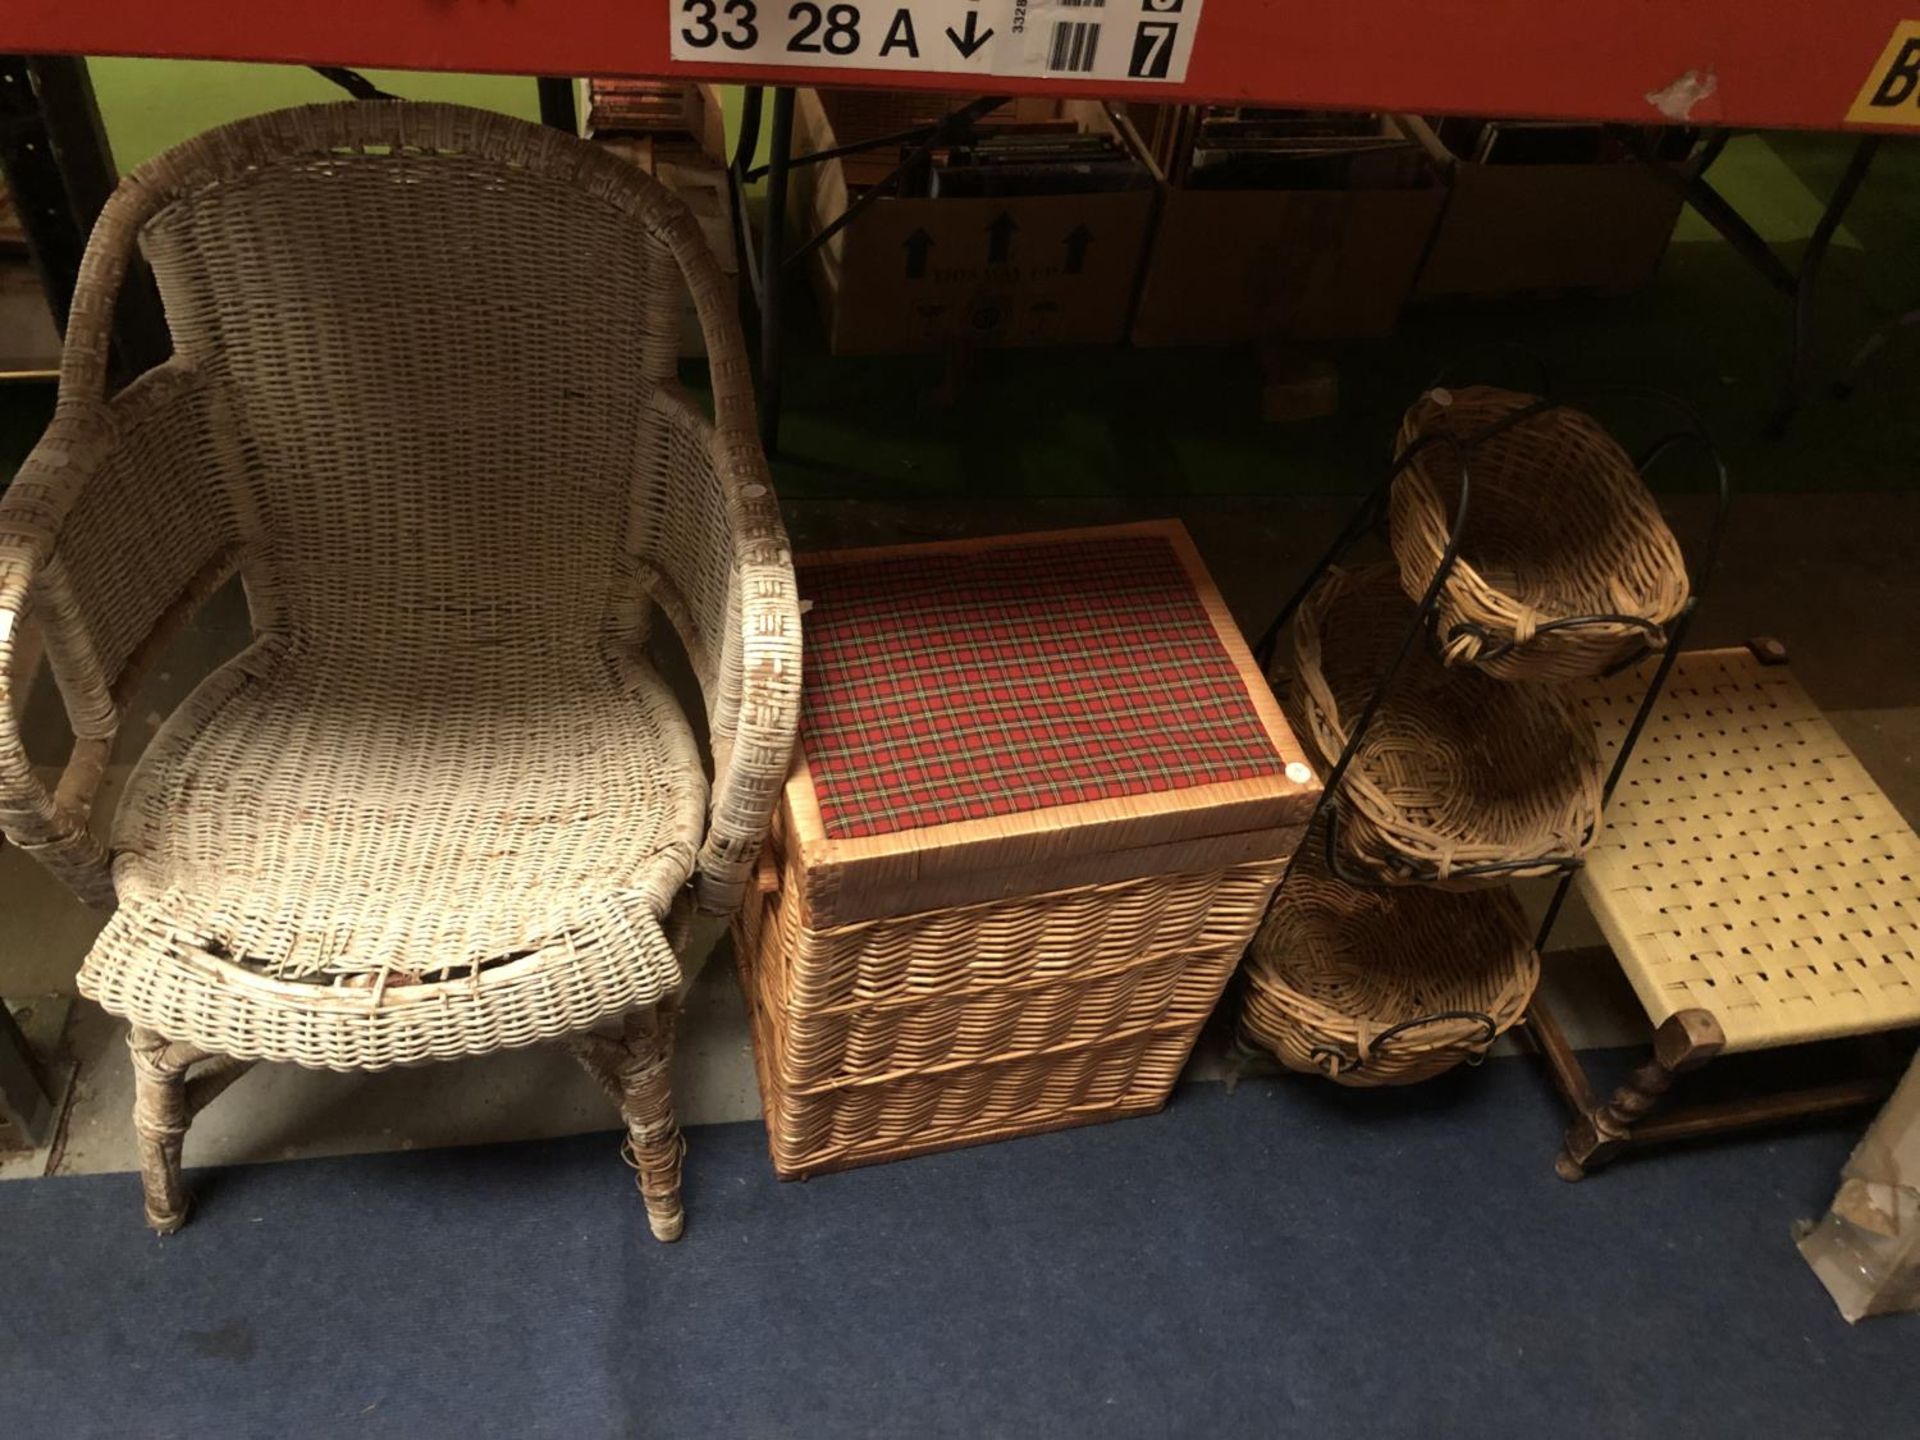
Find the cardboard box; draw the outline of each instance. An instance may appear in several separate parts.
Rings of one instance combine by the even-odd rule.
[[[955,345],[995,347],[1114,343],[1122,339],[1154,204],[1154,191],[1144,188],[1115,192],[975,198],[882,197],[808,258],[809,269],[833,354],[937,352]],[[847,210],[851,191],[846,164],[838,159],[794,168],[790,195],[791,222],[796,244],[822,231]],[[815,90],[801,90],[796,109],[797,155],[847,144]],[[1021,119],[1037,118],[1036,104],[1052,115],[1071,117],[1084,129],[1119,133],[1101,105],[1080,101],[1028,102]]]
[[[1352,190],[1203,190],[1172,184],[1156,163],[1163,194],[1131,337],[1136,345],[1222,344],[1253,340],[1331,340],[1390,334],[1410,290],[1446,198],[1436,175],[1424,186]]]
[[[692,148],[723,162],[727,154],[725,116],[717,88],[704,82],[580,80],[576,81],[576,113],[582,138],[646,137],[663,146]]]
[[[1660,263],[1684,203],[1679,189],[1648,164],[1633,160],[1583,164],[1481,164],[1452,154],[1427,122],[1408,115],[1400,121],[1424,145],[1448,178],[1449,199],[1414,289],[1415,299],[1455,296],[1504,296],[1583,289],[1619,296],[1643,286]]]

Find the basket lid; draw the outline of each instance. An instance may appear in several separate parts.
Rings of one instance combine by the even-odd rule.
[[[838,870],[831,884],[810,872],[809,895],[836,894],[835,919],[937,908],[1177,868],[1142,852],[1229,836],[1220,864],[1288,854],[1320,788],[1189,539],[1177,521],[1156,523],[795,557],[806,609],[800,751],[784,817],[805,871]],[[1117,866],[1089,859],[1129,851]],[[865,899],[848,893],[857,869]]]

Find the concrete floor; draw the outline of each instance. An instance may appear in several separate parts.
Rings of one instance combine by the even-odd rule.
[[[1690,643],[1723,646],[1765,633],[1788,642],[1799,677],[1910,820],[1920,816],[1920,575],[1913,563],[1920,494],[1811,494],[1755,496],[1738,504],[1715,581]],[[280,1066],[259,1067],[197,1121],[187,1147],[190,1166],[511,1140],[613,1128],[605,1099],[566,1056],[545,1048],[374,1076],[336,1075]],[[788,505],[796,547],[811,549],[1082,525],[1171,514],[1184,519],[1245,630],[1261,630],[1349,512],[1349,500],[1129,499],[1012,499],[940,504],[812,499]],[[119,1023],[78,1001],[65,1028],[65,1049],[77,1071],[63,1134],[50,1151],[0,1161],[0,1178],[132,1169],[131,1084]],[[14,998],[71,996],[74,973],[99,923],[19,853],[0,849],[0,993]],[[682,1117],[693,1124],[750,1118],[759,1114],[744,1017],[727,955],[718,954],[691,990],[676,1078]],[[1618,972],[1600,951],[1591,921],[1575,909],[1561,923],[1546,979],[1577,1045],[1622,1044],[1644,1036],[1646,1025]],[[207,609],[137,702],[111,778],[120,781],[146,736],[192,684],[245,637],[245,615],[237,596],[228,593]],[[28,710],[28,737],[36,762],[56,766],[62,753],[60,717],[50,686],[42,686]],[[1673,507],[1683,539],[1704,533],[1707,509],[1685,499]],[[1222,1071],[1218,1041],[1210,1038],[1195,1058],[1189,1078],[1217,1078]]]

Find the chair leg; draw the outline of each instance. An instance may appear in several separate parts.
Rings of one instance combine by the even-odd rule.
[[[1575,1181],[1614,1158],[1629,1143],[1634,1126],[1656,1107],[1679,1075],[1705,1064],[1720,1052],[1726,1042],[1718,1021],[1707,1010],[1691,1009],[1672,1014],[1656,1031],[1653,1054],[1607,1102],[1578,1117],[1569,1129],[1554,1168],[1562,1180]]]
[[[186,1082],[188,1069],[202,1054],[190,1047],[173,1044],[151,1030],[134,1027],[128,1037],[135,1082],[134,1119],[147,1222],[160,1235],[176,1232],[186,1220],[188,1198],[181,1179],[182,1146],[191,1119]]]
[[[628,1133],[622,1150],[638,1174],[638,1184],[653,1235],[662,1242],[678,1240],[685,1229],[680,1185],[685,1146],[674,1115],[670,1075],[677,1010],[673,999],[628,1016],[619,1042],[592,1035],[575,1037],[568,1045],[620,1108]]]
[[[685,1145],[674,1114],[670,1074],[677,1013],[674,1000],[666,1000],[629,1021],[626,1036],[628,1059],[622,1074],[624,1096],[621,1109],[628,1127],[627,1156],[636,1169],[652,1232],[660,1241],[678,1240],[684,1228],[681,1188]]]

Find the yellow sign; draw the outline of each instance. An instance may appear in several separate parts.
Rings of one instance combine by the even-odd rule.
[[[1849,123],[1920,127],[1920,20],[1900,23],[1864,84],[1846,118]]]

